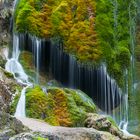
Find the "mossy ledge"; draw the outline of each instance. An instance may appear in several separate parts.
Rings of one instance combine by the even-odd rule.
[[[36,85],[34,88],[31,88],[27,89],[26,96],[26,113],[27,117],[35,118],[37,119],[41,119],[52,125],[59,126],[66,126],[70,127],[79,126],[84,126],[84,121],[86,117],[86,114],[91,112],[94,113],[96,112],[96,107],[91,99],[84,93],[78,90],[69,89],[65,88],[60,88],[54,87],[48,88],[47,93],[44,93],[40,87]],[[18,101],[20,95],[17,95],[15,99],[15,102],[13,102],[11,111],[15,110],[17,101]]]

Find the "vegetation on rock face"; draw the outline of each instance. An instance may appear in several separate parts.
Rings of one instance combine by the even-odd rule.
[[[24,65],[24,69],[26,72],[27,73],[31,76],[35,77],[36,73],[35,75],[35,69],[33,63],[33,57],[31,53],[26,51],[22,51],[20,55],[19,60],[22,65],[23,67]]]
[[[103,53],[103,57],[107,65],[108,70],[111,76],[115,78],[120,86],[123,86],[123,76],[124,70],[129,69],[130,63],[130,54],[131,50],[130,46],[131,42],[130,33],[131,20],[130,16],[135,16],[134,14],[136,9],[135,8],[135,1],[131,2],[128,0],[125,2],[122,0],[113,1],[99,0],[97,3],[96,12],[97,10],[96,17],[96,29],[99,40],[99,43],[102,49]]]
[[[70,1],[58,0],[54,2],[51,0],[41,1],[25,0],[21,0],[18,5],[16,11],[15,15],[16,23],[16,30],[19,32],[24,32],[28,31],[30,34],[35,35],[39,37],[46,38],[58,38],[63,42],[65,50],[69,52],[70,53],[75,54],[78,59],[82,61],[93,61],[95,62],[99,60],[101,56],[101,52],[99,47],[98,45],[95,28],[95,16],[96,8],[95,1],[93,0],[87,0],[86,2],[79,0]]]
[[[135,55],[135,62],[134,64],[135,68],[133,70],[134,81],[133,81],[135,84],[134,89],[134,93],[130,94],[129,97],[129,120],[131,120],[128,126],[128,129],[130,133],[135,134],[139,136],[140,136],[140,82],[139,84],[140,78],[140,17],[138,13],[137,18],[137,22],[136,43],[137,43],[135,49],[134,47]],[[140,14],[140,11],[139,12]]]
[[[13,100],[11,105],[10,108],[10,114],[14,115],[15,111],[16,113],[16,108],[21,94],[17,94],[16,96],[15,94],[14,100]]]
[[[43,0],[45,1],[37,0],[21,0],[18,4],[16,10],[15,16],[16,26],[15,26],[17,31],[22,33],[27,32],[33,35],[43,38],[53,38],[54,41],[58,40],[63,43],[63,47],[66,52],[73,54],[77,57],[77,59],[84,63],[91,62],[89,63],[97,64],[102,61],[107,64],[108,71],[113,78],[115,78],[120,86],[123,86],[123,76],[124,70],[129,68],[130,62],[130,28],[131,22],[130,13],[132,17],[135,12],[135,2],[131,2],[128,0],[125,2],[122,0],[113,1],[105,0],[88,0],[84,1],[80,0],[59,0],[55,1],[51,0]]]
[[[48,89],[48,93],[44,93],[39,86],[36,86],[32,89],[28,89],[26,95],[26,113],[27,117],[37,118],[38,119],[42,119],[52,125],[69,126],[83,126],[86,115],[89,112],[96,112],[96,109],[94,104],[90,98],[86,95],[80,91],[77,91],[69,89],[54,88],[54,87]]]

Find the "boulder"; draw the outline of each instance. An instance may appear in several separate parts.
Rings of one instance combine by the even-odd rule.
[[[22,140],[20,139],[34,140],[32,139],[37,140],[41,139],[44,140],[120,140],[119,138],[112,135],[106,132],[102,132],[95,130],[91,129],[77,128],[70,128],[72,129],[64,130],[59,131],[61,130],[56,131],[58,132],[52,133],[43,133],[43,135],[40,131],[37,135],[35,132],[27,133],[23,133],[10,138],[9,140]]]
[[[88,113],[87,115],[87,119],[85,121],[85,126],[89,128],[93,128],[98,130],[108,132],[115,136],[119,137],[120,139],[127,140],[140,140],[140,138],[136,136],[129,134],[131,135],[128,135],[121,131],[111,117],[105,116],[106,115],[101,115],[93,113]]]
[[[37,86],[36,86],[33,88],[27,89],[26,96],[26,113],[27,117],[45,120],[47,122],[52,125],[61,126],[67,126],[71,127],[78,126],[84,126],[84,121],[86,117],[86,114],[90,112],[96,112],[96,108],[95,105],[91,99],[84,93],[78,90],[66,89],[67,88],[49,87],[47,88],[47,92],[44,92],[41,87]],[[15,98],[15,99],[12,105],[12,111],[14,114],[16,107],[16,105],[18,101],[19,97],[17,97],[18,95]]]
[[[0,140],[10,140],[8,139],[14,135],[19,134],[19,133],[27,131],[28,129],[24,126],[23,125],[21,122],[14,117],[13,117],[6,113],[2,112],[0,112]]]

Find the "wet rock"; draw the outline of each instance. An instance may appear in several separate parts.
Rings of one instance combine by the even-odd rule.
[[[19,93],[21,91],[19,91],[22,87],[22,85],[18,83],[17,82],[13,77],[14,76],[10,73],[6,71],[0,67],[0,111],[8,112],[9,111],[9,107],[14,97],[18,90]]]
[[[117,126],[114,121],[110,119],[111,118],[106,116],[93,113],[89,113],[88,115],[87,113],[87,119],[85,121],[85,126],[89,128],[93,128],[101,131],[105,131],[110,133],[115,136],[119,137],[120,139],[127,140],[140,140],[140,138],[136,136],[132,135],[127,135],[120,130]]]
[[[48,132],[44,133],[40,132],[36,133],[37,132],[23,133],[10,138],[10,140],[19,140],[24,139],[22,140],[26,139],[30,140],[42,138],[43,140],[43,138],[47,140],[120,140],[119,138],[112,135],[106,132],[107,133],[103,132],[100,132],[96,130],[90,129],[78,128],[74,128],[70,130],[68,128],[68,131],[64,130],[60,131],[58,130],[57,132],[53,133],[46,133]]]
[[[29,140],[38,139],[41,138],[39,139],[44,138],[46,139],[44,140],[64,140],[62,139],[61,139],[57,136],[50,134],[44,134],[40,132],[41,133],[37,132],[32,132],[28,133],[30,132],[24,132],[26,133],[22,133],[14,136],[9,139],[10,140],[22,140],[20,139],[25,140],[23,139]]]
[[[5,61],[1,55],[0,56],[0,65],[3,69],[5,67],[6,59]]]
[[[14,117],[13,117],[6,113],[2,112],[0,112],[0,140],[10,140],[8,139],[14,135],[19,134],[19,133],[27,131],[28,129],[24,126],[23,125],[21,122]]]

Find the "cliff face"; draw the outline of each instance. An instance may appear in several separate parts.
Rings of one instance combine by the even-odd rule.
[[[6,45],[10,43],[10,31],[12,28],[11,29],[12,23],[12,17],[11,19],[12,11],[12,6],[13,0],[7,0],[9,1],[4,2],[6,1],[0,1],[0,46]]]
[[[117,80],[118,84],[122,87],[124,86],[123,78],[123,74],[125,69],[129,69],[130,63],[131,42],[130,31],[130,27],[136,12],[136,1],[132,2],[128,0],[125,2],[122,0],[117,1],[115,0],[101,0],[97,1],[93,0],[85,0],[87,1],[77,0],[69,1],[58,0],[54,2],[51,0],[43,1],[21,0],[18,4],[16,9],[15,18],[15,31],[22,33],[28,32],[30,34],[43,38],[52,38],[55,43],[58,44],[62,43],[65,51],[69,53],[74,55],[77,59],[83,63],[89,63],[97,66],[101,62],[105,62],[107,66],[108,72]]]

